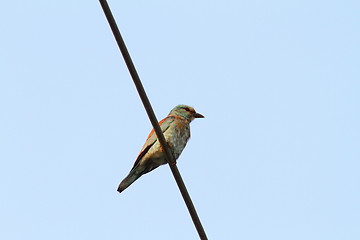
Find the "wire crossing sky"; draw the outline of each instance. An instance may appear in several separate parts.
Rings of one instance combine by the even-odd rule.
[[[155,115],[150,102],[144,89],[135,67],[132,61],[131,57],[123,40],[114,18],[112,14],[109,6],[106,0],[99,0],[114,35],[132,78],[150,120],[154,130],[160,143],[161,148],[164,149],[168,163],[177,184],[187,207],[196,229],[198,232],[200,239],[207,240],[207,236],[199,218],[190,196],[187,190],[183,180],[179,171],[176,165],[176,162],[166,141],[157,119]]]

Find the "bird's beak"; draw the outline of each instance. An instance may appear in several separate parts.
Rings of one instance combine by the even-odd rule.
[[[194,113],[193,116],[195,118],[205,118],[203,115],[198,113]]]

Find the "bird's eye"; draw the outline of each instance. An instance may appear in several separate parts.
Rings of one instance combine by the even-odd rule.
[[[186,107],[183,109],[187,111],[190,112],[190,109],[187,107]]]

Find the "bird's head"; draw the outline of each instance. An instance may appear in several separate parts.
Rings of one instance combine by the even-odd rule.
[[[178,116],[182,117],[186,119],[190,122],[194,119],[197,118],[204,118],[204,116],[196,112],[194,108],[186,105],[177,105],[177,106],[173,108],[169,114],[169,116]]]

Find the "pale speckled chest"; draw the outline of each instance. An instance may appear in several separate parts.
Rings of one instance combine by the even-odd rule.
[[[173,123],[172,122],[169,128],[165,133],[164,135],[166,140],[169,145],[175,159],[176,160],[179,156],[185,147],[187,142],[190,137],[190,125],[188,121],[183,120],[179,119],[175,119]]]

